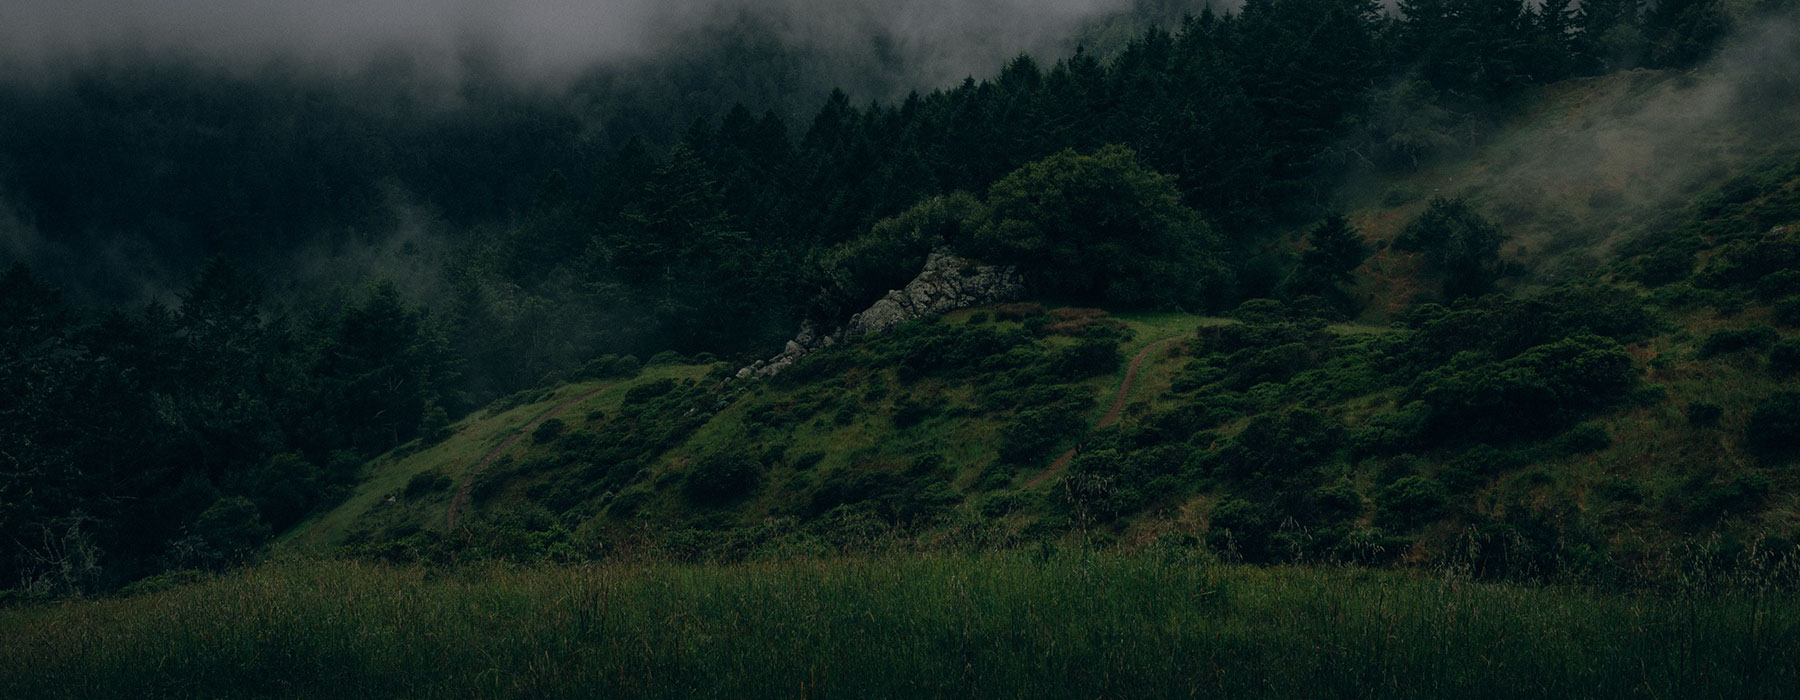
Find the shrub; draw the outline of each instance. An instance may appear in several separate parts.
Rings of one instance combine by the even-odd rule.
[[[1633,276],[1639,282],[1651,287],[1661,286],[1687,279],[1692,272],[1694,264],[1694,253],[1690,248],[1674,245],[1667,245],[1643,257]]]
[[[1746,440],[1752,450],[1768,458],[1787,458],[1800,450],[1800,391],[1789,390],[1776,393],[1753,411],[1746,426]]]
[[[1046,315],[1046,308],[1040,304],[1027,302],[1001,304],[995,307],[995,318],[1000,321],[1022,321],[1028,318],[1038,317]]]
[[[1467,437],[1508,439],[1542,433],[1562,427],[1584,412],[1610,404],[1626,396],[1638,382],[1638,371],[1630,355],[1616,341],[1596,335],[1580,335],[1529,349],[1513,358],[1500,362],[1483,362],[1479,356],[1464,354],[1444,368],[1422,375],[1413,388],[1430,409],[1432,425],[1440,437]]]
[[[1692,481],[1682,491],[1684,502],[1676,504],[1685,514],[1689,524],[1704,524],[1729,515],[1753,513],[1765,501],[1771,489],[1771,481],[1764,475],[1751,473],[1739,476],[1724,483],[1707,484],[1697,479]]]
[[[404,496],[410,499],[419,497],[430,493],[447,490],[455,484],[452,479],[438,470],[433,469],[420,472],[409,479],[404,489]]]
[[[1213,457],[1224,474],[1237,478],[1256,477],[1278,481],[1307,478],[1319,466],[1331,462],[1344,437],[1341,426],[1317,412],[1307,409],[1294,409],[1278,413],[1257,416],[1237,435]]]
[[[622,405],[629,406],[644,403],[651,399],[665,395],[672,391],[676,385],[674,380],[670,378],[663,378],[652,381],[641,383],[628,390],[623,398]]]
[[[940,413],[945,406],[945,402],[941,397],[933,396],[918,398],[909,395],[900,398],[896,403],[892,420],[895,428],[907,428],[918,424]]]
[[[217,501],[200,514],[190,530],[191,536],[177,546],[188,550],[178,558],[213,567],[240,562],[271,537],[271,530],[262,520],[261,515],[254,503],[244,497],[229,497]]]
[[[1765,300],[1770,300],[1795,294],[1800,292],[1800,270],[1789,269],[1774,272],[1763,277],[1755,284],[1758,295]]]
[[[1145,495],[1136,487],[1143,482],[1133,479],[1127,457],[1112,449],[1097,449],[1083,452],[1074,459],[1070,466],[1070,473],[1061,483],[1060,494],[1065,502],[1081,516],[1106,522],[1140,509],[1145,503]]]
[[[636,515],[641,509],[653,499],[654,493],[646,487],[634,487],[621,492],[607,505],[605,513],[609,517],[615,519],[624,519]]]
[[[673,365],[680,365],[689,363],[686,357],[675,351],[669,350],[656,353],[646,362],[646,366]]]
[[[1716,426],[1720,421],[1723,411],[1722,407],[1715,403],[1695,401],[1688,404],[1686,411],[1687,420],[1691,426],[1702,428]]]
[[[532,433],[533,443],[540,444],[550,442],[560,435],[566,428],[566,424],[561,419],[552,417],[542,422]]]
[[[683,492],[692,501],[703,504],[716,505],[734,501],[747,495],[755,489],[762,477],[761,466],[742,449],[729,449],[700,457],[691,463],[683,483]]]
[[[1598,498],[1608,502],[1638,504],[1644,502],[1649,493],[1648,489],[1642,484],[1632,479],[1620,477],[1612,477],[1599,482],[1593,487],[1592,493]]]
[[[1121,365],[1116,342],[1110,339],[1090,338],[1056,351],[1050,358],[1049,374],[1054,378],[1063,381],[1073,381],[1116,372]]]
[[[1362,497],[1351,484],[1341,483],[1332,486],[1315,488],[1308,497],[1310,514],[1320,523],[1335,523],[1354,519],[1361,512],[1363,505]]]
[[[1786,327],[1800,327],[1800,297],[1795,297],[1776,303],[1773,312],[1773,318],[1779,324]]]
[[[1434,197],[1420,216],[1409,223],[1395,241],[1397,249],[1425,252],[1443,279],[1443,293],[1449,299],[1486,293],[1504,272],[1505,267],[1499,256],[1499,250],[1506,237],[1499,227],[1481,216],[1463,200]]]
[[[1779,339],[1779,335],[1773,327],[1760,324],[1741,329],[1729,329],[1714,331],[1704,340],[1700,349],[1700,357],[1707,358],[1747,349],[1765,349],[1775,344]]]
[[[1080,432],[1086,425],[1079,411],[1062,404],[1054,404],[1022,410],[1013,422],[1002,429],[1000,435],[999,453],[1002,460],[1014,464],[1026,464],[1045,458],[1055,446]]]
[[[1408,476],[1398,480],[1377,492],[1375,500],[1379,508],[1379,519],[1383,524],[1401,529],[1409,529],[1438,518],[1443,512],[1447,502],[1447,492],[1442,484],[1432,479],[1416,476]]]
[[[276,455],[251,469],[244,475],[242,493],[255,503],[264,520],[274,529],[283,529],[296,523],[314,508],[325,494],[326,488],[319,469],[298,454],[286,453]]]
[[[585,364],[576,375],[581,378],[631,378],[637,376],[641,369],[641,364],[635,356],[629,355],[621,356],[609,354],[591,360]]]
[[[1777,343],[1769,350],[1769,365],[1770,371],[1778,376],[1786,376],[1800,373],[1800,339],[1789,339]]]
[[[1214,508],[1210,518],[1206,538],[1207,546],[1222,555],[1234,554],[1245,561],[1253,562],[1267,561],[1269,553],[1268,541],[1279,523],[1275,513],[1265,506],[1255,504],[1240,498],[1233,497],[1227,499]]]
[[[1570,455],[1594,452],[1605,449],[1612,444],[1612,439],[1604,428],[1596,424],[1588,423],[1575,426],[1556,438],[1554,445],[1559,452]]]

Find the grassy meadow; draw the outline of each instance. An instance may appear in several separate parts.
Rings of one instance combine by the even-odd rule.
[[[1720,590],[1658,595],[1502,585],[1351,568],[1242,567],[1217,564],[1184,550],[1092,551],[1069,548],[981,554],[904,554],[713,565],[614,563],[559,567],[431,569],[328,560],[267,564],[192,585],[120,599],[76,600],[0,611],[0,698],[294,697],[726,697],[1308,697],[1790,697],[1800,683],[1800,602],[1790,593]]]

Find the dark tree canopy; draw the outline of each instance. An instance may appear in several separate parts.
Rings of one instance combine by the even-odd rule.
[[[1109,145],[1088,156],[1068,150],[1032,163],[999,180],[988,191],[986,216],[974,232],[971,247],[975,253],[995,261],[1021,265],[1029,282],[1042,293],[1091,302],[1143,307],[1169,306],[1199,308],[1208,305],[1208,292],[1223,287],[1224,273],[1218,261],[1219,241],[1199,214],[1183,205],[1173,178],[1145,168],[1130,148]]]

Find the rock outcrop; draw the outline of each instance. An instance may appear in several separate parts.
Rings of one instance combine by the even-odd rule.
[[[812,321],[803,322],[795,338],[787,342],[783,351],[774,357],[740,369],[736,378],[768,377],[777,374],[811,352],[851,337],[882,332],[903,323],[967,307],[1015,300],[1024,293],[1023,278],[1014,267],[984,265],[940,251],[930,253],[922,271],[902,289],[891,291],[864,311],[852,316],[845,326],[832,333],[822,334]]]

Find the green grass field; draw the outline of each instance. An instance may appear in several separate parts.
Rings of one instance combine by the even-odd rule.
[[[715,565],[607,564],[568,567],[431,570],[345,562],[276,563],[173,590],[124,599],[67,602],[0,611],[0,697],[17,698],[290,697],[723,697],[1212,697],[1245,698],[1789,697],[1800,681],[1800,598],[1749,591],[1656,596],[1493,585],[1356,569],[1251,568],[1211,564],[1182,549],[1136,553],[1077,550],[958,554],[906,554]]]

